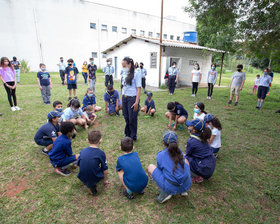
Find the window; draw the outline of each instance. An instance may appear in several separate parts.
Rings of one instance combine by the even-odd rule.
[[[145,31],[141,30],[140,31],[140,36],[144,36],[145,35]]]
[[[96,23],[90,23],[90,28],[92,29],[96,29]]]
[[[177,36],[177,41],[180,41],[180,36]]]
[[[157,68],[157,52],[151,52],[150,55],[150,68]]]
[[[107,54],[104,54],[103,52],[102,57],[103,58],[107,58]]]
[[[157,33],[156,36],[158,38],[160,38],[160,33]]]
[[[165,39],[167,39],[167,34],[164,34],[163,37]]]
[[[148,35],[149,37],[153,37],[153,32],[149,32]]]
[[[97,52],[92,52],[92,58],[97,58]]]
[[[131,34],[135,35],[136,33],[136,29],[132,29],[131,32]]]
[[[103,31],[107,31],[107,25],[103,24],[101,26],[101,30]]]
[[[116,26],[112,26],[112,32],[117,32],[117,27]]]
[[[122,33],[126,34],[127,32],[127,28],[122,28]]]
[[[170,40],[173,40],[174,38],[174,36],[172,35],[170,35]]]

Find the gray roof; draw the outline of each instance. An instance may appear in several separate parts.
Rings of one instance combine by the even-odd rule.
[[[178,41],[166,40],[162,40],[162,46],[171,47],[186,48],[191,49],[204,50],[214,52],[225,53],[225,51],[212,48],[205,47],[197,45],[198,44],[193,43]],[[160,45],[160,39],[156,38],[147,37],[132,35],[130,35],[130,36],[121,41],[113,46],[101,52],[106,54],[112,51],[116,48],[121,46],[133,39],[137,39],[142,40],[146,42],[152,43]]]

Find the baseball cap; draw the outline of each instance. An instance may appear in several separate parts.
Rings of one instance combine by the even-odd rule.
[[[63,113],[56,111],[53,111],[49,112],[47,116],[48,120],[49,120],[56,117],[61,117],[61,116]]]
[[[148,92],[147,95],[148,97],[152,97],[153,96],[152,92]]]
[[[177,134],[173,131],[166,131],[163,136],[163,141],[168,144],[176,142],[174,143],[176,143],[178,138]]]
[[[200,131],[204,130],[205,126],[205,122],[204,121],[197,118],[197,119],[189,121],[186,121],[186,126],[193,126],[196,130]]]
[[[214,115],[210,113],[209,113],[207,114],[206,114],[204,118],[204,122],[209,122],[213,120],[214,119]]]

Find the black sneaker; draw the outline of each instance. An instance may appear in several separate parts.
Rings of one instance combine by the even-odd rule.
[[[154,117],[154,113],[151,113],[151,117]]]
[[[260,109],[257,105],[256,108],[256,109]]]
[[[128,193],[126,189],[123,190],[123,195],[124,195],[130,200],[134,199],[133,192],[132,194]]]
[[[171,195],[170,195],[164,192],[161,192],[157,198],[157,200],[159,203],[163,203],[168,200],[173,196]]]
[[[232,102],[232,100],[230,100],[229,99],[228,104],[231,104]]]
[[[45,148],[41,150],[42,154],[48,156],[48,152],[50,152]]]
[[[237,106],[238,104],[238,102],[236,102],[235,101],[234,106]]]
[[[57,168],[55,171],[56,173],[61,175],[64,176],[68,176],[72,173],[67,169],[65,169]]]
[[[280,113],[280,110],[276,110],[278,111],[275,111],[275,113]],[[0,114],[0,116],[1,116],[1,115]]]
[[[51,102],[49,101],[45,104],[51,104]]]
[[[73,98],[69,97],[68,100],[69,101]]]
[[[94,187],[90,188],[90,192],[91,192],[93,196],[97,194],[97,190],[95,185]]]
[[[118,116],[120,116],[119,112],[116,112],[116,116],[120,117]]]

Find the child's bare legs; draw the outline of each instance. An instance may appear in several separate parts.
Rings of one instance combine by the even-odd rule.
[[[184,124],[186,121],[186,117],[184,116],[180,116],[177,121],[178,124]]]
[[[121,182],[123,186],[126,190],[129,190],[126,186],[123,180],[124,171],[123,170],[119,170],[121,171],[118,171],[118,175]]]
[[[102,108],[98,106],[94,106],[94,111],[97,112],[101,111],[102,109]]]
[[[153,114],[155,114],[156,110],[155,109],[151,109],[150,113]]]
[[[232,102],[234,95],[234,94],[230,94],[230,99]]]
[[[149,164],[151,165],[148,165],[147,170],[149,176],[152,180],[152,174],[157,167],[153,164]]]
[[[72,91],[73,90],[69,89],[69,98],[72,98]]]
[[[73,94],[75,98],[76,96],[76,89],[73,89]]]
[[[236,95],[236,101],[234,102],[238,102],[239,100],[239,95]]]
[[[75,125],[77,125],[84,126],[84,127],[87,131],[88,127],[86,120],[82,118],[78,118],[76,119],[70,119],[70,123],[71,122]]]
[[[142,109],[141,107],[141,112],[146,112],[146,109],[148,108],[144,107]]]
[[[165,115],[168,119],[169,121],[168,127],[171,128],[172,119],[173,120],[175,120],[176,115],[172,112],[166,112]]]

